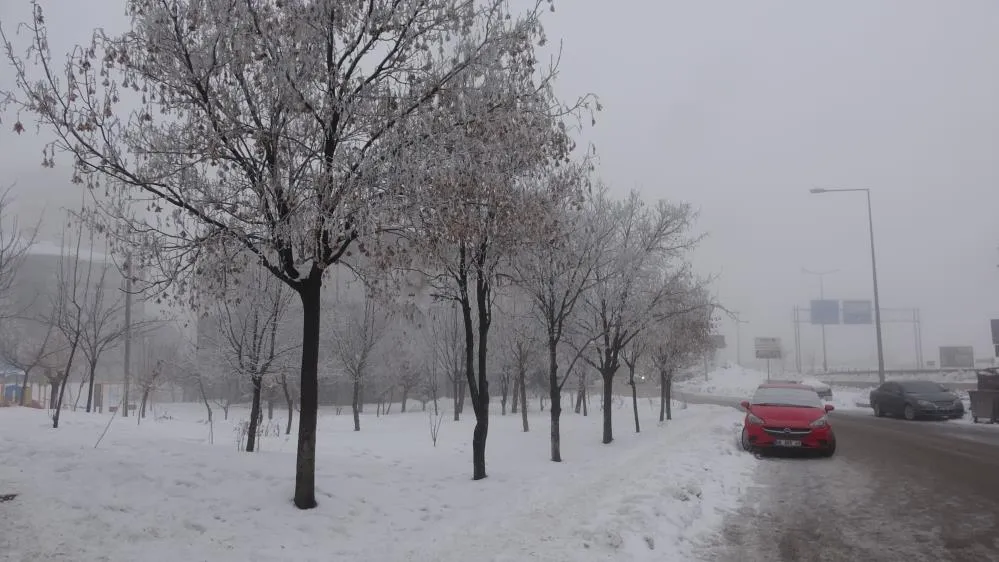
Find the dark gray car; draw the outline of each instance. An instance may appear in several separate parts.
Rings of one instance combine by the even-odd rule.
[[[963,403],[958,396],[939,383],[928,381],[889,381],[869,393],[870,403],[875,415],[879,417],[887,415],[898,416],[911,420],[921,417],[944,418],[955,419],[963,417],[965,412]]]

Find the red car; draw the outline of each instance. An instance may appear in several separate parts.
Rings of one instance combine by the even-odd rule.
[[[837,442],[827,415],[835,408],[830,404],[824,404],[813,388],[799,384],[764,384],[759,386],[751,400],[741,402],[742,406],[747,412],[742,433],[742,447],[748,451],[777,450],[791,449],[816,451],[830,458],[835,452]]]

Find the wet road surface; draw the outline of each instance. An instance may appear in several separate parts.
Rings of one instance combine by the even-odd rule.
[[[838,450],[833,459],[761,457],[754,487],[750,489],[739,512],[729,517],[721,533],[702,547],[704,561],[762,562],[779,561],[835,562],[999,561],[999,427],[945,422],[880,419],[867,412],[837,412],[833,414]]]

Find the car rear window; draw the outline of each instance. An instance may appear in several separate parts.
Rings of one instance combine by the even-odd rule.
[[[774,405],[804,407],[822,407],[821,400],[815,391],[809,389],[787,388],[758,388],[754,394],[751,403],[755,405]]]

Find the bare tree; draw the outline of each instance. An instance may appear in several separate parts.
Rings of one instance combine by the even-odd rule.
[[[601,189],[585,200],[583,194],[589,191],[586,164],[559,167],[550,172],[546,180],[559,187],[555,191],[567,194],[558,205],[550,209],[544,235],[519,254],[512,264],[517,283],[533,302],[535,316],[542,330],[546,347],[551,426],[550,441],[551,461],[561,462],[560,431],[561,393],[576,362],[596,335],[581,343],[563,370],[559,369],[558,358],[567,336],[577,305],[596,282],[595,272],[606,255],[613,232],[613,224],[608,214],[597,212],[597,205],[604,201],[605,191]]]
[[[713,326],[711,316],[713,306],[704,291],[694,291],[691,297],[692,302],[703,302],[703,307],[693,307],[685,313],[666,316],[654,325],[654,343],[650,344],[650,358],[659,375],[660,397],[660,406],[659,421],[671,420],[672,382],[676,372],[693,364],[706,352],[711,348],[711,334]]]
[[[92,285],[93,261],[93,235],[90,236],[90,260],[81,260],[81,246],[84,229],[81,221],[76,232],[75,248],[71,254],[67,254],[67,243],[65,229],[63,233],[57,278],[57,295],[52,307],[54,316],[52,321],[68,344],[68,351],[65,364],[59,374],[58,392],[53,415],[53,429],[58,427],[67,382],[72,371],[73,364],[84,330],[85,315],[84,304]]]
[[[83,354],[88,366],[86,412],[92,412],[95,375],[100,358],[105,352],[117,347],[124,337],[129,327],[124,320],[125,294],[117,290],[109,295],[107,291],[107,276],[112,267],[109,263],[105,262],[99,265],[93,286],[88,292],[85,304],[83,327],[80,337],[80,350]],[[150,322],[137,323],[133,322],[131,328],[133,332],[146,330],[151,326]]]
[[[450,161],[471,161],[479,156],[439,128],[476,130],[486,139],[494,132],[519,129],[523,113],[489,111],[491,103],[460,113],[452,101],[467,95],[496,100],[519,78],[534,76],[535,45],[544,40],[538,17],[549,2],[539,0],[521,17],[513,16],[508,0],[401,0],[388,3],[345,3],[339,0],[283,3],[218,0],[128,0],[131,28],[114,38],[101,31],[69,55],[68,75],[52,57],[42,7],[35,1],[27,28],[33,45],[27,56],[19,56],[9,35],[0,34],[14,72],[17,91],[0,92],[0,99],[36,116],[56,140],[46,151],[44,165],[53,167],[56,152],[70,152],[74,180],[109,194],[94,218],[119,239],[143,250],[134,256],[160,269],[176,295],[189,290],[199,269],[198,290],[221,290],[208,269],[239,269],[256,262],[297,292],[303,305],[299,435],[294,505],[302,509],[315,508],[315,464],[321,300],[323,274],[357,250],[374,264],[392,257],[379,235],[399,222],[401,209],[425,205],[416,176],[427,173],[423,151],[451,149]],[[241,259],[230,252],[237,244],[254,257]],[[480,78],[489,74],[509,76],[484,85]],[[474,388],[473,397],[481,411],[485,394]],[[20,133],[26,128],[19,120],[13,126]],[[157,216],[135,212],[147,207]]]
[[[140,402],[136,419],[138,425],[145,418],[149,404],[151,394],[156,390],[164,379],[171,378],[172,372],[176,370],[179,363],[178,358],[179,347],[176,342],[159,338],[154,342],[150,342],[147,336],[144,341],[139,369],[136,379],[140,394]]]
[[[352,410],[355,431],[360,431],[360,405],[362,389],[369,378],[372,364],[375,360],[374,352],[385,334],[388,318],[384,312],[378,309],[373,298],[367,297],[360,303],[352,303],[344,306],[346,313],[340,316],[340,323],[334,329],[334,351],[352,384]]]
[[[40,314],[38,318],[24,318],[15,326],[25,324],[38,325],[44,328],[44,332],[35,332],[15,327],[16,333],[10,333],[2,338],[2,347],[0,354],[7,363],[21,370],[23,374],[21,385],[19,404],[23,407],[26,403],[27,392],[31,373],[38,368],[54,368],[63,349],[56,323],[55,315],[50,312]],[[12,323],[9,319],[5,324],[9,329]]]
[[[685,282],[689,277],[689,266],[685,256],[700,240],[689,233],[695,215],[690,206],[662,201],[648,209],[637,193],[633,192],[622,202],[606,202],[605,209],[614,224],[613,238],[607,254],[613,259],[600,262],[594,270],[594,285],[586,292],[584,309],[576,326],[583,344],[577,344],[577,350],[589,349],[582,357],[601,374],[603,385],[603,444],[613,442],[612,408],[613,380],[622,363],[622,352],[652,323],[666,313],[675,314],[694,304],[689,304],[690,286]]]
[[[648,347],[644,338],[639,337],[632,340],[628,346],[622,351],[621,356],[624,363],[628,370],[628,384],[631,389],[633,412],[636,433],[640,433],[640,426],[637,391],[637,383],[635,377],[636,371],[641,361],[645,360],[647,356]]]
[[[437,366],[446,373],[450,386],[453,403],[453,421],[459,421],[466,392],[466,380],[464,370],[464,340],[462,331],[459,325],[457,309],[450,307],[439,307],[430,312],[430,323]]]
[[[234,283],[232,291],[239,296],[217,302],[215,314],[221,341],[224,347],[223,354],[232,372],[236,373],[238,381],[249,380],[251,387],[251,409],[245,451],[254,452],[257,429],[262,417],[261,400],[265,378],[272,375],[276,360],[294,348],[283,344],[279,339],[279,334],[293,296],[290,290],[262,268],[254,268],[244,272],[242,283]]]

